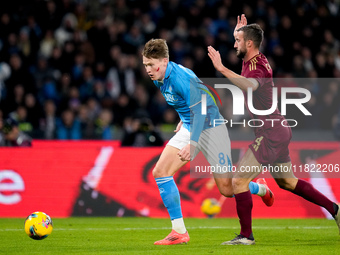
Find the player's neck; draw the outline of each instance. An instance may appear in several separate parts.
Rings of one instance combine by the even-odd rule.
[[[259,54],[259,52],[260,54],[259,49],[249,49],[243,60],[245,61],[243,62],[246,62],[253,58],[255,56]]]
[[[158,80],[158,82],[164,83],[165,75],[166,77],[166,71],[168,66],[168,62],[167,65],[164,69],[164,70],[159,71],[161,72],[161,76]]]

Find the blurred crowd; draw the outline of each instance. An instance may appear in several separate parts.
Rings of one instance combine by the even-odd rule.
[[[313,123],[303,119],[299,128],[336,129],[340,124],[339,98],[340,56],[340,31],[337,27],[340,20],[340,6],[338,0],[293,0],[281,1],[267,0],[245,1],[217,0],[206,1],[202,0],[63,0],[13,0],[0,2],[0,119],[13,119],[20,130],[33,138],[46,139],[122,139],[138,146],[142,143],[130,141],[136,133],[147,130],[155,134],[150,138],[143,138],[151,144],[160,143],[159,132],[173,132],[178,121],[177,115],[166,103],[163,97],[146,74],[141,59],[141,51],[146,41],[152,38],[163,38],[167,40],[170,51],[170,59],[191,69],[200,77],[219,77],[207,55],[207,46],[212,45],[220,51],[224,64],[239,74],[241,70],[241,61],[235,55],[233,32],[236,22],[236,16],[245,13],[249,23],[258,22],[265,31],[265,40],[261,50],[268,58],[274,71],[274,76],[284,78],[337,78],[326,84],[315,82],[307,87],[313,93],[308,106],[313,113]],[[226,100],[222,113],[226,119],[231,118],[231,100]]]

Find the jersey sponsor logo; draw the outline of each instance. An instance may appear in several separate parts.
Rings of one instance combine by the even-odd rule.
[[[166,99],[167,102],[174,102],[178,101],[178,97],[177,99],[176,95],[168,93],[165,93],[163,94],[165,99]]]

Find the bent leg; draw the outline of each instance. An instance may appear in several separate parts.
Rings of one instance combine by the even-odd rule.
[[[176,184],[172,176],[183,166],[187,163],[180,160],[177,154],[180,149],[170,146],[166,146],[163,151],[153,171],[153,175],[156,181],[163,202],[168,211],[172,224],[172,229],[181,234],[185,234],[186,230],[183,219],[181,208],[180,199],[180,195]]]
[[[275,168],[276,166],[283,170],[279,171],[281,172],[272,172],[271,174],[272,176],[275,180],[278,185],[281,189],[287,190],[292,192],[295,188],[297,184],[298,180],[292,171],[291,164],[291,162],[286,162],[288,163],[276,163],[274,164]]]
[[[233,197],[234,194],[232,186],[233,170],[230,141],[228,131],[226,125],[222,125],[209,129],[203,131],[200,138],[199,143],[199,147],[205,157],[211,166],[215,167],[219,166],[221,170],[213,173],[216,184],[221,194],[226,197]],[[249,188],[252,194],[256,194],[261,195],[261,191],[266,188],[260,189],[262,185],[252,182],[249,184]]]
[[[289,173],[284,172],[273,174],[276,181],[280,188],[290,191],[295,194],[302,197],[307,200],[315,204],[324,207],[334,218],[338,210],[338,206],[324,195],[320,192],[314,188],[312,184],[304,180],[296,178],[292,172],[291,167],[291,162],[286,163],[276,163],[276,165],[282,167],[281,169],[290,169]]]
[[[180,160],[178,155],[177,154],[179,151],[179,149],[171,146],[167,145],[164,149],[160,157],[160,158],[156,164],[155,168],[153,170],[153,174],[154,178],[156,178],[172,176],[182,167],[188,162],[186,161],[182,161]]]

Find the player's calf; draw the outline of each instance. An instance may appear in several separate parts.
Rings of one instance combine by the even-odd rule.
[[[275,178],[276,183],[277,183],[280,188],[289,191],[293,191],[295,188],[298,181],[298,179],[296,178]]]
[[[335,215],[334,218],[337,224],[339,231],[339,235],[340,233],[340,204],[335,204],[333,205],[338,205],[337,206],[337,210]],[[336,206],[333,206],[335,207],[336,207]]]

